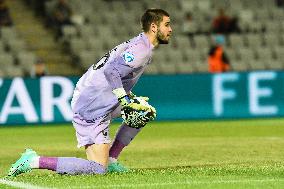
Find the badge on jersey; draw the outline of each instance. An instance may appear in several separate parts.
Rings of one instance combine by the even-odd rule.
[[[129,63],[134,61],[134,55],[132,53],[128,52],[124,52],[123,54],[123,58],[126,63]]]

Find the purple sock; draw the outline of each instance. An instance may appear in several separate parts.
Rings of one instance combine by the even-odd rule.
[[[106,168],[102,165],[94,161],[91,161],[84,159],[72,157],[59,157],[58,160],[57,165],[56,172],[60,174],[73,174],[71,175],[78,174],[103,174],[106,172]]]
[[[109,152],[109,157],[111,157],[117,159],[119,155],[125,146],[124,144],[117,140],[115,140],[112,145]]]
[[[58,158],[54,157],[40,157],[39,160],[39,169],[46,169],[56,171],[57,164]]]
[[[42,169],[47,169],[55,171],[60,174],[73,174],[71,175],[78,174],[104,174],[106,171],[105,167],[100,164],[93,161],[91,161],[79,158],[71,157],[57,157],[59,158],[53,157],[40,157],[39,162],[39,168]]]
[[[140,131],[141,129],[132,128],[126,125],[127,124],[122,124],[117,133],[114,141],[110,149],[109,154],[110,157],[117,159],[124,147],[127,146]]]

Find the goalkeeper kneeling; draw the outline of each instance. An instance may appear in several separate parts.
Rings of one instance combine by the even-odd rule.
[[[72,124],[76,131],[77,147],[81,147],[85,148],[87,159],[72,157],[53,157],[39,156],[33,149],[27,149],[22,155],[11,167],[8,174],[10,176],[15,176],[29,171],[33,169],[48,169],[56,172],[60,174],[104,174],[107,172],[124,172],[128,170],[117,162],[118,158],[123,149],[132,141],[143,127],[150,121],[155,119],[156,115],[156,110],[147,102],[148,98],[135,96],[130,92],[138,81],[146,68],[151,63],[153,52],[151,52],[161,44],[167,44],[171,35],[171,31],[169,14],[165,11],[160,9],[149,9],[141,16],[141,21],[144,31],[137,36],[115,47],[103,56],[96,64],[92,65],[76,84],[71,103],[73,114]],[[109,129],[112,119],[122,116],[123,122],[118,130],[113,142],[110,140]]]

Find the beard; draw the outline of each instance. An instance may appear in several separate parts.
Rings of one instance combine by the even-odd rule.
[[[167,40],[165,35],[160,32],[160,30],[158,30],[157,35],[157,39],[160,45],[161,44],[168,44],[169,42],[169,40]]]

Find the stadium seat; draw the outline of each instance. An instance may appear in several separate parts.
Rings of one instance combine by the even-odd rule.
[[[9,66],[5,68],[6,75],[9,77],[23,77],[24,75],[22,68],[19,66]]]
[[[264,42],[265,46],[269,47],[271,48],[279,45],[279,41],[280,41],[278,36],[272,33],[267,33],[269,34],[264,34]]]
[[[280,60],[284,62],[284,47],[278,47],[280,46],[277,47],[276,45],[275,49],[276,57],[279,61]]]
[[[160,62],[164,62],[168,61],[168,58],[166,54],[165,54],[161,51],[157,51],[153,53],[153,58],[152,59],[154,64],[160,64]]]
[[[256,63],[255,65],[256,59],[256,58],[254,50],[253,50],[249,48],[241,48],[243,49],[239,49],[240,61],[247,63],[248,63],[250,69],[253,69],[257,67]]]
[[[271,10],[271,18],[272,18],[274,22],[282,22],[284,19],[284,12],[282,8],[277,8],[279,7],[275,8],[274,8],[272,12]]]
[[[98,55],[91,51],[81,51],[79,54],[79,58],[80,64],[81,64],[83,68],[87,70],[92,64],[96,63],[98,59]]]
[[[0,42],[0,54],[1,54],[5,53],[6,49],[5,50],[5,45],[1,40]]]
[[[95,31],[96,31],[94,27],[95,26],[89,25],[85,25],[87,24],[79,26],[79,34],[82,38],[86,38],[92,36],[96,34]]]
[[[234,71],[246,71],[250,69],[248,62],[244,61],[245,60],[236,59],[231,61],[230,62],[230,66],[233,72]]]
[[[37,57],[36,56],[34,53],[26,51],[22,51],[20,52],[16,55],[17,61],[20,67],[23,69],[24,73],[29,74],[30,72],[30,71],[36,62]]]
[[[121,43],[125,41],[121,38],[114,36],[111,38],[105,39],[103,43],[103,47],[104,46],[106,51],[109,51],[110,50]]]
[[[189,11],[191,12],[197,8],[197,4],[196,1],[190,0],[180,0],[181,6],[184,12]]]
[[[98,33],[99,37],[106,37],[104,36],[112,37],[114,34],[112,30],[112,27],[110,26],[105,26],[101,25],[103,26],[98,26],[97,29],[98,29]]]
[[[258,9],[254,10],[255,18],[257,20],[261,22],[266,22],[270,20],[270,15],[268,14],[270,14],[268,10],[265,8],[266,9],[260,8],[262,9]]]
[[[257,48],[256,51],[256,55],[257,59],[254,60],[249,62],[252,69],[259,70],[264,70],[268,68],[269,63],[273,60],[272,53],[271,49],[269,48]]]
[[[182,62],[177,64],[177,72],[181,74],[192,73],[197,71],[197,69],[194,65],[193,62],[185,61]]]
[[[144,73],[147,74],[154,75],[159,73],[160,71],[157,64],[156,63],[152,63],[146,68]]]
[[[265,66],[264,67],[263,69],[271,67],[269,65],[274,61],[273,54],[272,55],[272,50],[269,48],[259,48],[256,50],[257,56],[257,62],[261,62],[261,66]]]
[[[195,48],[208,48],[209,44],[209,42],[207,36],[201,35],[196,35],[195,37],[194,35],[194,40]]]
[[[201,60],[201,56],[200,52],[201,54],[200,50],[196,49],[190,49],[186,51],[185,52],[185,58],[189,61],[187,62],[193,63],[191,62],[196,62]]]
[[[70,42],[69,47],[69,52],[73,55],[79,54],[77,53],[79,52],[87,49],[87,47],[88,47],[86,42],[85,42],[80,38],[72,38],[71,40],[70,38],[69,44]]]
[[[248,34],[244,37],[246,37],[246,42],[248,47],[251,48],[255,49],[259,47],[263,46],[263,41],[262,37],[258,34]]]
[[[176,35],[177,44],[178,48],[183,49],[187,49],[191,48],[191,46],[190,41],[188,36],[182,35],[178,35],[177,37]]]
[[[205,12],[210,11],[211,7],[210,1],[206,0],[200,0],[196,2],[197,4],[196,5],[198,9],[198,10],[205,11]]]
[[[27,46],[25,42],[23,40],[19,39],[11,39],[6,42],[8,43],[6,43],[9,50],[10,51],[14,54],[17,54],[18,52],[27,50]]]
[[[10,54],[6,54],[8,53],[4,54],[0,54],[0,65],[1,69],[3,72],[5,76],[12,77],[16,75],[17,76],[21,76],[20,70],[19,72],[18,69],[20,67],[16,67],[15,62],[15,61],[14,57]],[[15,73],[13,73],[13,69],[15,68]]]
[[[103,49],[103,45],[104,41],[102,38],[94,36],[90,36],[89,38],[85,38],[84,41],[85,44],[86,42],[88,49],[95,51],[101,51]]]
[[[8,66],[13,66],[14,64],[14,59],[12,55],[10,54],[4,53],[6,54],[0,54],[0,66],[2,70],[2,68],[4,69]]]
[[[178,65],[183,63],[184,59],[184,57],[182,51],[181,51],[177,49],[176,49],[172,51],[170,51],[169,58],[169,64],[175,65],[174,67],[175,73],[178,73]]]
[[[227,55],[229,59],[229,60],[234,61],[235,61],[239,59],[237,54],[236,49],[232,48],[225,48],[225,52]]]
[[[120,12],[124,12],[126,9],[126,3],[122,1],[111,1],[111,6],[113,10]]]
[[[18,37],[18,35],[14,27],[1,27],[1,38],[4,42],[8,42],[6,41],[13,39],[17,39]]]
[[[63,38],[64,38],[63,40],[67,41],[72,38],[75,37],[79,36],[78,35],[78,32],[76,27],[71,25],[66,25],[62,27],[63,33]]]
[[[215,9],[216,10],[220,9],[221,8],[225,8],[229,6],[229,1],[225,0],[211,0],[211,7]]]
[[[283,60],[275,59],[271,59],[268,63],[268,69],[275,70],[282,70],[284,68],[284,64]]]
[[[159,72],[163,74],[176,74],[177,72],[177,67],[175,63],[170,61],[163,61],[165,62],[160,62],[159,65]]]
[[[265,28],[268,33],[274,33],[272,34],[280,33],[281,31],[281,24],[279,22],[271,20],[269,20],[265,23],[263,24],[265,24]]]
[[[268,61],[274,58],[273,57],[273,56],[271,48],[265,48],[261,47],[263,48],[258,48],[256,49],[256,53],[258,60],[264,60]]]
[[[242,30],[243,31],[244,31],[248,30],[251,23],[253,23],[254,15],[252,10],[248,9],[243,9],[239,11],[239,23]]]
[[[242,35],[238,34],[231,34],[229,37],[229,43],[232,48],[237,48],[235,49],[242,48],[244,47],[244,40]]]
[[[263,31],[264,30],[264,26],[262,22],[258,21],[255,21],[251,23],[248,25],[248,30],[254,33],[259,33]]]
[[[5,77],[6,76],[4,70],[0,69],[0,78]]]
[[[195,61],[195,65],[198,72],[208,72],[208,64],[204,59],[203,61],[201,60],[196,62]]]

